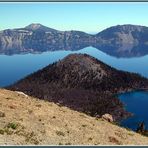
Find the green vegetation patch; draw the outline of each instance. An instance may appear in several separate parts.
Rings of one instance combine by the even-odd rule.
[[[0,129],[0,134],[3,135],[6,133],[8,135],[9,135],[13,134],[16,129],[18,128],[19,124],[14,122],[12,122],[8,123],[3,129]]]
[[[6,127],[7,128],[9,129],[10,128],[14,130],[17,129],[18,125],[19,127],[19,124],[14,122],[11,122],[7,124]]]
[[[4,135],[5,132],[4,129],[0,129],[0,134],[3,135]]]

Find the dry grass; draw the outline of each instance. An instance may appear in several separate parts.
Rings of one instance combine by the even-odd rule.
[[[0,145],[32,145],[39,145],[37,144],[44,145],[122,145],[120,144],[129,145],[144,145],[148,144],[148,138],[141,135],[120,127],[116,125],[109,123],[98,118],[97,121],[95,118],[85,115],[87,114],[80,113],[76,111],[71,110],[66,107],[56,105],[56,104],[41,100],[30,97],[26,97],[15,92],[7,91],[9,90],[0,89],[0,111],[1,115],[0,120]]]

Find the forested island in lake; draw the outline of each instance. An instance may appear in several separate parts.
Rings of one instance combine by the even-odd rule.
[[[62,105],[67,106],[75,110],[81,111],[93,116],[101,116],[106,113],[108,113],[112,115],[115,121],[128,117],[130,115],[124,109],[123,105],[114,95],[118,93],[124,92],[141,89],[148,89],[148,79],[145,78],[137,74],[126,72],[120,71],[115,69],[92,57],[86,54],[71,54],[60,61],[56,63],[51,64],[48,66],[28,76],[14,84],[6,88],[16,91],[21,91],[28,95],[61,104]]]

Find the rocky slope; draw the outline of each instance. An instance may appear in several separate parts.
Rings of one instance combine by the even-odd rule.
[[[141,135],[125,129],[111,123],[104,121],[100,118],[98,119],[76,111],[70,110],[69,108],[56,104],[30,97],[17,92],[10,91],[2,89],[0,89],[0,145],[148,145],[148,138]]]
[[[73,54],[66,57],[62,60],[58,62],[48,66],[34,73],[19,81],[15,84],[7,88],[13,90],[22,91],[27,94],[33,96],[43,99],[62,104],[71,108],[75,110],[84,112],[89,114],[93,116],[108,113],[112,114],[115,119],[124,118],[127,114],[123,107],[122,103],[115,97],[112,95],[123,91],[128,91],[134,89],[144,88],[148,86],[148,80],[136,74],[134,74],[117,70],[88,55],[84,54]]]
[[[40,52],[56,50],[75,50],[83,48],[87,46],[91,37],[91,35],[89,35],[83,32],[77,31],[66,31],[64,32],[49,28],[40,24],[30,24],[24,28],[12,29],[8,29],[0,32],[0,53],[9,54],[9,55],[12,54],[34,52]]]
[[[147,54],[148,54],[148,27],[135,25],[120,25],[111,27],[104,30],[95,35],[91,35],[84,32],[78,31],[60,31],[50,28],[47,27],[40,24],[31,24],[23,28],[13,29],[9,29],[1,31],[0,32],[0,53],[11,55],[12,54],[27,53],[42,52],[46,51],[67,50],[79,50],[86,47],[91,46],[92,46],[109,54],[113,56],[120,57],[128,57],[143,56]]]
[[[96,35],[96,37],[97,43],[93,46],[111,55],[121,57],[128,57],[146,55],[148,52],[148,27],[135,25],[118,25],[106,29]]]

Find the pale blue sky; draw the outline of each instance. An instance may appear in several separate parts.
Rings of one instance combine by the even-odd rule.
[[[148,26],[148,3],[106,3],[72,3],[74,2],[68,3],[63,3],[65,2],[60,3],[56,2],[57,3],[0,3],[0,30],[11,28],[17,28],[26,26],[31,23],[40,23],[46,26],[60,30],[78,30],[88,32],[98,32],[108,27],[120,24],[132,24],[143,25]]]

